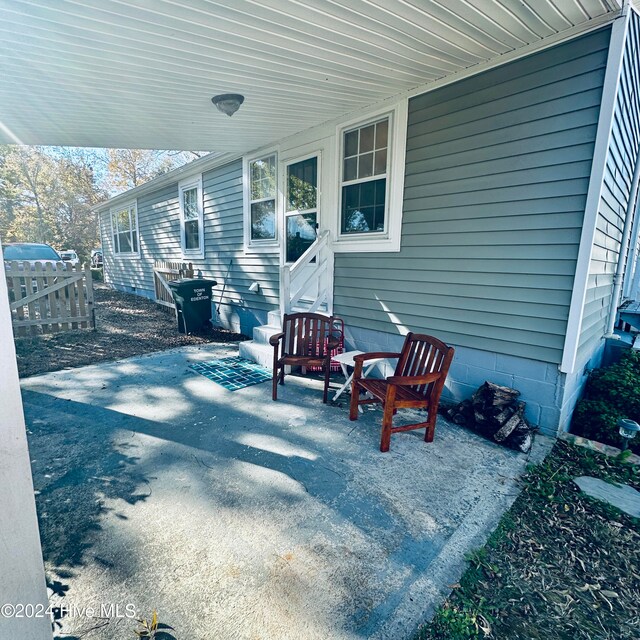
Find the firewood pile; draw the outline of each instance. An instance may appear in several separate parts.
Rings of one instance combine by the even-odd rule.
[[[514,449],[524,452],[528,452],[532,443],[533,428],[527,423],[523,416],[525,408],[525,403],[517,400],[520,392],[514,389],[486,382],[478,388],[471,398],[451,408],[446,412],[447,416],[452,422],[469,428],[494,441]]]

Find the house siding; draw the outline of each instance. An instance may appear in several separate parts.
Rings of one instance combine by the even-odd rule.
[[[630,21],[623,56],[622,69],[615,106],[613,125],[607,153],[604,178],[597,216],[595,238],[592,251],[577,359],[577,368],[584,367],[585,363],[594,363],[594,356],[602,353],[604,346],[603,337],[606,331],[611,298],[625,220],[625,214],[630,194],[632,177],[640,139],[640,100],[638,92],[640,85],[640,20],[635,11],[631,11]]]
[[[156,260],[192,262],[197,272],[203,276],[215,279],[220,284],[213,290],[216,306],[226,280],[221,309],[221,318],[228,327],[247,333],[266,319],[267,312],[278,307],[279,270],[278,255],[245,255],[243,243],[243,211],[242,162],[238,160],[232,163],[202,173],[203,191],[205,250],[204,259],[183,259],[180,240],[180,215],[177,183],[138,198],[137,203],[140,252],[140,258],[114,257],[109,212],[102,212],[101,224],[104,252],[106,282],[121,289],[154,298],[153,266]],[[251,293],[247,289],[255,279],[260,282],[260,293]]]
[[[535,55],[414,98],[410,100],[401,252],[397,253],[336,254],[334,309],[348,324],[367,330],[402,333],[408,330],[432,333],[457,346],[557,364],[561,359],[589,178],[610,35],[609,27]]]

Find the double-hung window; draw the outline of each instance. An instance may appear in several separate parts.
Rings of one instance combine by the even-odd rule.
[[[181,219],[181,244],[184,257],[204,258],[204,235],[203,212],[202,181],[201,175],[194,178],[185,179],[179,183],[179,195]]]
[[[277,244],[276,220],[277,184],[277,159],[275,154],[271,154],[248,160],[245,164],[245,245],[249,248],[255,249],[273,247]]]
[[[387,209],[389,117],[343,132],[343,146],[341,196],[341,234],[377,234],[386,232]]]
[[[136,202],[132,201],[110,210],[114,254],[133,255],[139,255],[138,236],[137,211]]]
[[[404,190],[404,170],[406,149],[408,101],[402,100],[390,109],[372,115],[366,119],[360,119],[345,123],[337,128],[338,155],[337,159],[338,197],[338,214],[334,229],[336,240],[334,250],[343,252],[376,251],[399,251],[401,245]]]

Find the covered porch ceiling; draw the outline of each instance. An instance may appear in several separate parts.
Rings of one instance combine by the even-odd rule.
[[[100,0],[0,0],[0,142],[9,143],[110,147],[184,149],[241,152],[258,147],[388,98],[495,61],[504,60],[540,45],[549,44],[612,20],[621,9],[618,0]],[[215,110],[210,97],[222,93],[242,93],[246,99],[240,111],[230,118]]]

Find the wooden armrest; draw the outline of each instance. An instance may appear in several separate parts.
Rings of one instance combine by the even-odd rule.
[[[274,347],[278,345],[278,342],[285,336],[284,332],[280,332],[280,333],[274,335],[269,338],[269,344]]]
[[[392,376],[387,378],[386,381],[390,384],[401,386],[411,386],[424,384],[428,384],[440,378],[442,374],[440,373],[431,373],[419,376]]]
[[[371,359],[380,358],[378,359],[391,358],[399,358],[401,354],[400,353],[382,352],[371,352],[354,356],[354,362],[362,362]]]

